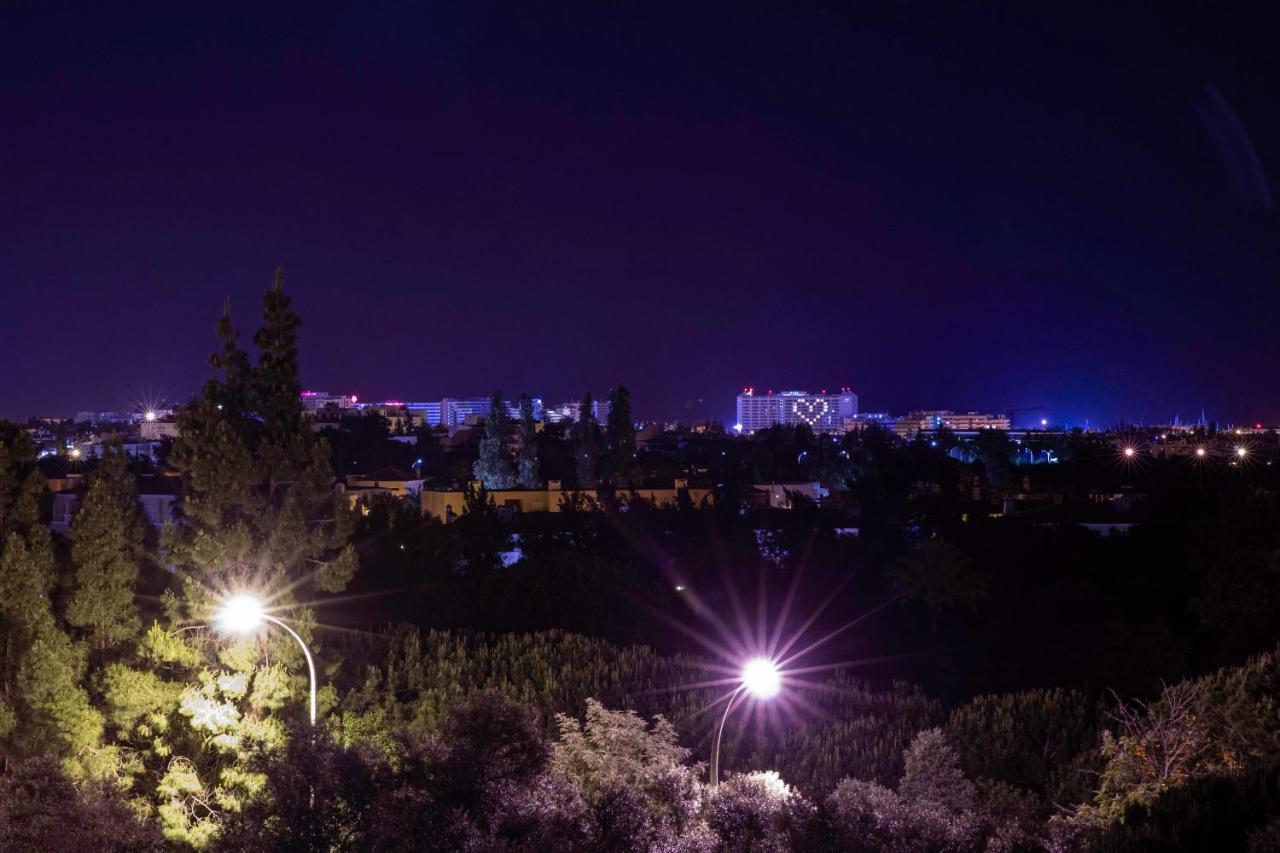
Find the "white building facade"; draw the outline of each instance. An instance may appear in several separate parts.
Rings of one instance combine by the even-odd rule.
[[[836,393],[795,391],[757,393],[755,389],[747,387],[737,397],[735,432],[749,433],[768,428],[776,424],[797,426],[803,424],[820,433],[844,432],[846,420],[857,416],[858,396],[845,387]]]

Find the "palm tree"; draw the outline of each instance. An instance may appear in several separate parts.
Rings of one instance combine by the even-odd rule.
[[[935,621],[938,614],[953,607],[961,607],[976,614],[978,602],[989,598],[986,575],[973,569],[973,562],[951,543],[934,540],[927,540],[915,546],[889,569],[890,580],[904,596],[922,602],[931,612]]]

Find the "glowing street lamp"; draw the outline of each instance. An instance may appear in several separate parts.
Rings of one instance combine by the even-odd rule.
[[[764,657],[755,657],[745,662],[741,674],[741,682],[731,695],[718,726],[712,750],[709,773],[711,788],[718,787],[719,762],[721,742],[725,723],[740,694],[745,691],[762,700],[772,699],[780,692],[782,684],[782,675],[774,661]]]
[[[155,422],[157,419],[157,413],[153,410],[149,410],[144,413],[144,420],[148,422]]]
[[[1136,452],[1135,448],[1131,447],[1124,447],[1123,453],[1126,458],[1132,458],[1135,456]]]
[[[758,698],[765,699],[772,698],[778,694],[781,688],[781,675],[773,661],[762,657],[750,659],[745,665],[742,674],[742,685],[749,692]]]
[[[1243,460],[1247,455],[1248,452],[1246,447],[1241,446],[1236,448],[1235,452],[1237,457]]]
[[[313,726],[316,721],[317,691],[315,666],[311,653],[301,637],[283,621],[267,613],[263,602],[256,596],[244,592],[226,599],[216,613],[214,619],[215,627],[223,633],[243,636],[251,633],[257,629],[266,621],[285,629],[296,641],[302,650],[308,664],[310,680],[310,722]]]
[[[1207,455],[1207,450],[1202,447],[1198,447],[1195,451],[1195,456],[1202,458]]]

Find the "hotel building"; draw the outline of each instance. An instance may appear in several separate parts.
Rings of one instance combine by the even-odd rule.
[[[793,425],[806,424],[818,433],[844,432],[846,420],[857,415],[858,396],[846,387],[835,393],[795,391],[757,393],[754,388],[747,387],[737,397],[737,413],[734,431],[741,433],[749,433],[768,428],[776,424]]]

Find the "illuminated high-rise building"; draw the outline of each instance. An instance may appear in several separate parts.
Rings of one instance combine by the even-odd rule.
[[[792,425],[806,424],[819,433],[844,431],[846,419],[857,415],[858,396],[846,387],[834,393],[822,392],[791,391],[758,393],[755,388],[747,387],[737,397],[737,415],[734,430],[740,433],[751,433],[777,424]]]

